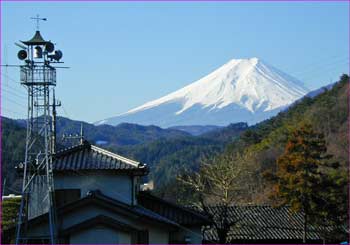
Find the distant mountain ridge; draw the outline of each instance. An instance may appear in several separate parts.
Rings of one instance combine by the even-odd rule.
[[[89,141],[94,144],[100,144],[117,147],[118,146],[135,145],[163,138],[164,139],[174,138],[178,137],[191,136],[187,132],[174,129],[165,129],[155,126],[145,126],[127,123],[123,123],[116,126],[106,125],[101,125],[97,126],[83,121],[73,120],[63,117],[57,117],[57,138],[60,143],[62,139],[62,136],[72,134],[72,135],[79,134],[81,126],[83,126],[84,136]],[[26,120],[22,119],[15,120],[13,119],[3,118],[5,121],[24,128],[26,127]],[[75,142],[67,142],[64,144],[71,144]]]
[[[58,117],[57,122],[57,136],[61,138],[63,134],[75,134],[80,132],[81,123],[83,125],[84,133],[84,137],[89,140],[96,144],[102,144],[109,147],[116,147],[128,145],[135,145],[148,142],[162,138],[167,139],[180,137],[189,136],[190,134],[186,132],[174,129],[163,129],[159,127],[155,126],[144,126],[135,124],[125,123],[120,124],[116,126],[106,125],[102,125],[96,126],[92,124],[84,122],[71,120],[63,117]]]
[[[174,129],[182,131],[189,133],[194,136],[198,136],[221,128],[223,127],[212,125],[189,125],[187,126],[175,126],[168,128],[170,129]]]
[[[96,122],[97,125],[105,124],[116,125],[123,122],[135,123],[143,125],[156,125],[162,127],[197,125],[210,125],[225,126],[231,123],[242,122],[253,124],[269,118],[288,106],[306,94],[308,90],[303,86],[301,82],[272,66],[265,63],[257,58],[249,59],[234,59],[222,66],[203,78],[161,98],[146,103],[127,112],[111,118]]]

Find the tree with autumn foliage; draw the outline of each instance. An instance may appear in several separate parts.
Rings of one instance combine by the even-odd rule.
[[[277,205],[290,205],[293,211],[304,213],[303,242],[305,243],[307,239],[307,232],[311,224],[323,229],[322,234],[325,236],[330,229],[334,237],[336,227],[342,226],[342,219],[346,211],[346,176],[343,176],[338,169],[339,164],[332,161],[332,156],[328,154],[325,140],[323,134],[315,132],[310,124],[304,124],[292,133],[286,146],[285,151],[277,160],[277,168],[275,174],[269,173],[264,175],[274,182],[271,197]]]

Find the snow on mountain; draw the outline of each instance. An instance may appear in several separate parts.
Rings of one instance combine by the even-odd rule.
[[[210,124],[215,125],[222,126],[237,122],[247,122],[250,124],[256,123],[272,116],[306,94],[307,90],[300,81],[294,78],[256,58],[249,59],[234,59],[222,66],[203,78],[161,98],[146,103],[127,112],[111,118],[97,122],[96,124],[107,124],[116,125],[122,122],[126,122],[147,125],[154,124],[162,127],[166,127],[184,125],[206,125]]]

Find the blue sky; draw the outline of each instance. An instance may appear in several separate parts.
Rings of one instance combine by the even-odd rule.
[[[63,62],[72,69],[59,70],[56,93],[63,105],[59,110],[59,114],[70,118],[92,122],[116,115],[180,88],[204,76],[233,58],[243,58],[258,57],[299,79],[310,89],[315,89],[334,81],[343,73],[349,73],[349,7],[347,2],[209,2],[32,2],[2,2],[1,25],[1,58],[3,64],[20,64],[16,57],[18,49],[13,43],[16,41],[30,39],[35,32],[35,23],[29,19],[37,14],[49,18],[47,22],[42,23],[40,29],[44,38],[54,41],[63,52]],[[25,90],[18,84],[19,76],[18,68],[2,68],[2,115],[14,118],[24,118],[26,109]]]

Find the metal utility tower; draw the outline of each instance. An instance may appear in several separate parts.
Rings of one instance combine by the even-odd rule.
[[[62,52],[55,49],[54,44],[50,41],[44,40],[39,30],[39,20],[47,20],[38,16],[34,18],[37,22],[37,29],[33,38],[27,41],[21,41],[22,44],[15,44],[22,49],[18,52],[18,58],[24,62],[20,67],[20,83],[26,87],[28,95],[26,149],[23,166],[23,174],[22,197],[16,233],[16,244],[31,242],[26,237],[28,229],[27,222],[30,219],[47,211],[49,215],[49,239],[51,244],[56,244],[56,238],[55,211],[54,198],[53,157],[55,150],[55,128],[56,106],[59,106],[54,97],[54,91],[56,84],[56,67],[51,65],[61,63]]]

